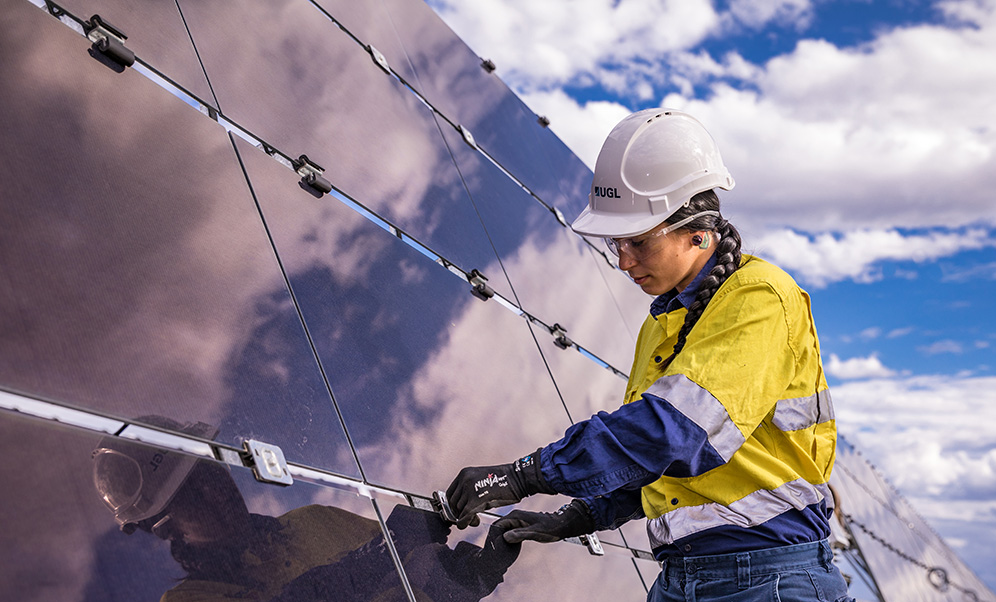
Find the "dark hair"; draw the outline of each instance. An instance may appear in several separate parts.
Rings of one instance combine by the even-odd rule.
[[[716,264],[699,286],[695,299],[689,307],[672,353],[661,365],[662,370],[666,369],[685,345],[687,337],[717,290],[741,265],[741,238],[737,229],[729,222],[720,216],[709,215],[697,218],[680,229],[690,231],[714,231],[720,235],[715,252]],[[720,211],[720,201],[714,190],[708,190],[694,195],[686,206],[681,207],[666,222],[675,223],[702,211]]]

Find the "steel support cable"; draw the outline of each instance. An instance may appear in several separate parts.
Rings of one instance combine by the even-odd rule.
[[[854,525],[876,542],[889,551],[903,560],[924,570],[929,583],[939,591],[946,592],[949,588],[953,588],[963,593],[967,600],[975,601],[979,600],[978,596],[975,591],[961,586],[951,581],[945,569],[941,567],[931,566],[899,549],[866,525],[856,519],[851,515],[844,513],[843,517],[849,526]]]
[[[894,554],[906,561],[926,571],[928,583],[943,593],[952,587],[963,593],[966,601],[978,601],[978,596],[974,591],[951,582],[946,570],[941,567],[931,566],[902,551],[868,526],[856,519],[850,514],[841,511],[840,515],[848,527],[853,524],[872,539]],[[935,542],[925,536],[897,511],[894,505],[880,498],[876,493],[842,462],[837,462],[834,468],[842,471],[877,504],[886,510],[903,524],[909,526],[911,531],[928,547],[935,548]],[[876,467],[867,460],[863,459],[876,476],[882,479],[883,483],[888,486],[899,500],[905,503],[905,498],[894,486],[878,474]],[[906,506],[937,538],[941,538],[907,502]],[[946,551],[941,550],[942,555],[947,556]]]

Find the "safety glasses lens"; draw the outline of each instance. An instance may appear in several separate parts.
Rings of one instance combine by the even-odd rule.
[[[135,502],[141,492],[143,480],[140,467],[134,459],[119,453],[109,450],[104,450],[95,457],[94,478],[96,487],[109,507],[116,511],[128,506]]]

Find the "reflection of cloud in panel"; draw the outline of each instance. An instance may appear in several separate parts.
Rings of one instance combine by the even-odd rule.
[[[382,474],[404,474],[416,470],[423,480],[414,485],[421,492],[446,486],[461,466],[511,461],[559,438],[568,424],[547,372],[527,334],[525,324],[492,302],[482,303],[471,296],[455,313],[447,336],[429,356],[410,382],[400,391],[391,418],[390,435],[382,439],[393,443],[360,452],[365,464],[373,458],[382,466],[374,472]],[[570,401],[591,409],[614,409],[621,401],[622,380],[601,378],[605,369],[579,356],[572,361],[562,359],[555,354],[577,354],[576,350],[559,350],[542,343],[547,334],[535,329],[545,353],[558,368],[554,377],[573,379],[568,390],[585,389],[586,399],[574,399]],[[524,243],[513,258],[510,272],[545,278],[545,257],[574,250],[561,248],[570,241],[557,239],[540,252],[532,240]],[[605,314],[619,315],[608,296],[601,295],[599,303],[586,304],[577,315],[591,325],[590,332],[599,332],[598,323]],[[576,282],[564,281],[556,295],[566,303],[589,298]],[[627,332],[604,332],[606,343],[629,345]],[[516,269],[531,265],[531,270]],[[498,400],[486,404],[481,400]],[[590,378],[586,371],[598,376]]]
[[[519,294],[526,309],[551,326],[556,322],[567,328],[567,336],[625,373],[629,369],[633,351],[633,342],[621,314],[621,309],[607,289],[591,256],[583,244],[572,232],[558,228],[555,236],[549,237],[549,231],[538,230],[521,243],[512,256],[505,259],[505,267],[516,290],[531,292],[530,296]]]
[[[0,207],[7,227],[0,247],[7,287],[13,292],[20,323],[5,329],[1,343],[12,374],[5,383],[131,415],[137,407],[168,403],[179,413],[192,412],[202,419],[216,419],[226,394],[221,371],[231,349],[241,343],[242,325],[251,318],[253,296],[278,284],[278,274],[223,131],[132,71],[117,75],[85,55],[86,42],[36,8],[27,5],[21,12],[5,11],[6,29],[35,34],[4,37],[2,75],[8,94],[1,117],[6,141],[19,150],[0,165],[10,198],[24,201]],[[19,20],[30,16],[38,23],[37,31]],[[51,177],[56,165],[61,175]]]
[[[497,602],[552,599],[565,600],[641,600],[646,596],[633,563],[626,557],[613,551],[603,557],[592,557],[583,546],[566,543],[543,544],[534,542],[524,542],[520,557],[505,576],[505,580],[487,600]]]
[[[512,461],[559,436],[568,425],[566,414],[556,413],[562,407],[533,343],[529,338],[526,324],[493,302],[484,303],[468,295],[468,299],[455,315],[447,336],[411,380],[398,391],[397,401],[393,406],[389,432],[375,449],[361,450],[360,455],[366,468],[371,462],[377,467],[371,473],[396,475],[415,491],[425,493],[434,488],[444,488],[462,466]]]
[[[3,515],[15,520],[5,520],[0,548],[0,592],[5,599],[23,602],[48,602],[52,600],[81,600],[96,561],[95,543],[106,537],[127,537],[118,531],[112,515],[101,501],[93,485],[91,453],[100,437],[92,435],[81,436],[34,419],[24,419],[4,414],[0,420],[0,434],[5,450],[18,452],[14,457],[8,456],[6,482],[10,489],[2,498]],[[154,580],[160,576],[157,567],[147,567],[146,579]],[[122,582],[129,576],[120,576]]]
[[[544,305],[550,315],[539,316],[549,323],[569,316],[573,321],[560,322],[568,329],[567,336],[621,371],[629,372],[633,350],[633,338],[621,317],[621,309],[612,295],[606,289],[595,262],[583,245],[571,234],[566,232],[561,236],[539,242],[534,235],[523,242],[511,259],[506,261],[506,269],[516,277],[512,284],[534,291],[543,291],[548,298]],[[625,382],[589,359],[583,357],[573,348],[561,351],[552,344],[553,337],[537,325],[534,331],[562,395],[574,415],[574,420],[583,420],[596,411],[615,409],[621,404]],[[588,270],[586,274],[578,274],[578,270]],[[623,284],[636,288],[630,281]]]
[[[452,247],[460,244],[460,228],[453,228],[455,205],[467,201],[431,113],[409,90],[382,72],[363,48],[305,1],[277,1],[253,5],[237,12],[213,3],[191,3],[183,8],[224,112],[243,126],[290,155],[304,153],[326,169],[325,176],[338,188],[366,205],[418,238],[454,260]],[[351,11],[350,20],[363,18],[362,11]],[[316,203],[336,202],[326,197]]]

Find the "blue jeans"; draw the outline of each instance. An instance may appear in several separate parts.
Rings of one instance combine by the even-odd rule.
[[[836,566],[832,564],[832,552],[827,541],[821,541],[734,554],[666,559],[662,562],[662,572],[649,591],[648,602],[854,602],[848,595],[846,583]]]

